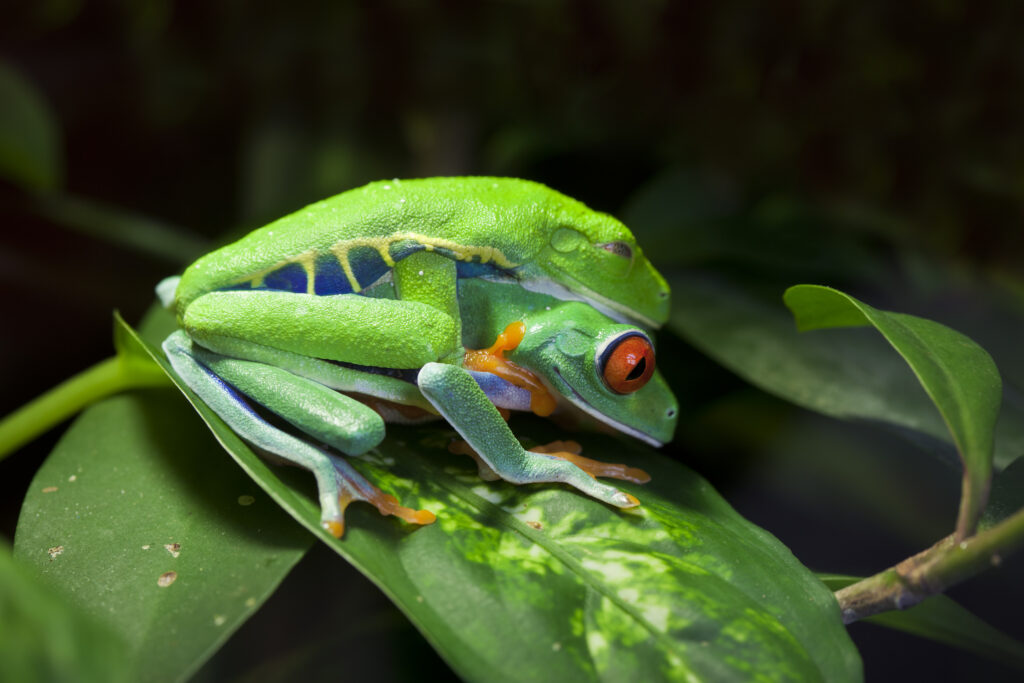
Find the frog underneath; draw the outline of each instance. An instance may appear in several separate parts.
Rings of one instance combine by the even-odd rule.
[[[270,424],[259,412],[265,409],[293,425],[299,432],[344,454],[357,455],[374,448],[385,436],[385,420],[407,421],[411,405],[423,415],[442,415],[473,449],[485,479],[498,477],[514,483],[564,482],[599,500],[623,508],[638,505],[636,498],[593,478],[602,475],[640,482],[644,474],[623,466],[598,463],[566,451],[536,452],[522,448],[498,409],[548,413],[555,409],[581,411],[620,431],[657,446],[672,438],[677,414],[676,400],[654,365],[653,345],[643,329],[615,322],[584,303],[562,301],[512,285],[469,279],[460,281],[458,295],[463,322],[461,339],[468,347],[482,347],[497,339],[489,350],[468,352],[459,365],[432,359],[401,372],[381,372],[394,365],[365,365],[277,348],[267,343],[274,336],[266,330],[252,330],[257,341],[237,336],[238,310],[212,294],[195,300],[187,312],[184,329],[171,334],[163,346],[176,372],[233,430],[257,448],[309,469],[317,479],[323,526],[335,535],[342,535],[344,508],[355,499],[370,502],[381,511],[420,524],[434,521],[431,512],[406,508],[368,482],[344,458]],[[361,335],[369,324],[379,349],[405,359],[406,346],[416,347],[422,340],[407,334],[407,320],[376,315],[364,320],[367,302],[385,306],[396,301],[393,286],[383,283],[360,295],[341,295],[352,311],[345,319],[330,318],[334,327],[354,328]],[[316,308],[324,298],[289,292],[258,292],[263,306],[272,305],[275,298],[288,299],[288,308],[318,319],[325,314]],[[337,314],[338,301],[334,301],[328,315]],[[236,297],[258,293],[232,292]]]

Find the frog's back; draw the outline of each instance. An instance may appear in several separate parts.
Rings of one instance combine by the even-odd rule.
[[[509,178],[467,177],[380,181],[319,201],[253,232],[238,241],[202,257],[185,271],[176,294],[179,313],[195,298],[210,291],[230,289],[274,289],[322,295],[359,292],[383,276],[401,259],[419,250],[436,251],[458,261],[464,274],[479,274],[488,270],[511,270],[536,253],[565,210],[588,211],[582,204],[534,182]]]

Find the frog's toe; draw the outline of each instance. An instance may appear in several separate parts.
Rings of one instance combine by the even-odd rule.
[[[323,505],[324,516],[321,525],[335,537],[340,538],[345,531],[344,518],[345,511],[352,502],[363,501],[375,506],[383,516],[393,515],[413,524],[423,525],[432,523],[436,518],[434,514],[427,510],[418,510],[402,506],[394,496],[384,493],[359,473],[344,459],[329,455],[334,467],[337,490],[336,505]]]
[[[612,478],[640,484],[649,482],[651,478],[644,470],[616,463],[606,463],[588,458],[580,455],[582,449],[580,445],[573,441],[556,441],[529,450],[533,452],[545,454],[565,460],[574,464],[592,477],[601,477]],[[619,505],[619,507],[629,507],[626,505]]]
[[[377,507],[379,512],[384,516],[393,515],[399,517],[407,522],[414,524],[423,525],[431,524],[436,520],[436,516],[428,510],[418,510],[402,506],[394,496],[381,493],[378,489],[379,497],[367,502],[369,502]]]
[[[329,533],[336,538],[341,538],[344,533],[344,520],[325,520],[321,522],[321,526]]]
[[[622,492],[620,491],[613,497],[611,502],[617,506],[626,509],[636,507],[641,504],[638,498],[628,493]]]

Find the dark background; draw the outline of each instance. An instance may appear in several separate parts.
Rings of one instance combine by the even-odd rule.
[[[852,243],[882,266],[880,278],[840,281],[884,309],[911,302],[914,313],[972,319],[974,338],[1014,348],[1002,323],[1024,310],[1021,215],[1024,184],[1024,14],[1014,2],[606,2],[301,2],[289,3],[41,0],[0,14],[0,59],[38,89],[60,132],[52,183],[0,182],[0,291],[3,295],[1,414],[110,353],[111,309],[136,321],[153,301],[152,286],[202,249],[322,197],[380,178],[456,174],[512,175],[542,181],[601,210],[619,213],[639,194],[669,177],[693,182],[661,216],[679,230],[667,248],[647,249],[662,269],[693,265],[753,272],[766,266],[756,253],[765,239],[789,259],[771,264],[772,277],[794,284]],[[958,476],[891,433],[816,417],[759,393],[666,331],[661,346],[674,349],[672,384],[690,413],[704,415],[667,449],[706,476],[744,515],[776,534],[813,569],[871,574],[930,544],[952,527]],[[205,679],[374,671],[375,662],[392,661],[384,676],[400,679],[445,670],[422,640],[369,584],[324,549],[316,549],[268,604],[201,673]],[[853,626],[869,680],[925,679],[1014,680],[1013,672],[945,647],[867,625]],[[1023,593],[1010,578],[1024,569],[1019,558],[951,593],[973,611],[1019,637]],[[53,433],[2,464],[1,531],[12,538],[19,504],[33,472],[58,437]],[[895,521],[879,510],[872,485],[853,487],[858,457],[886,463],[890,453],[900,453],[883,487],[907,503]],[[162,240],[111,234],[105,207],[158,222],[175,236]],[[845,444],[854,462],[829,470],[791,453],[815,442]],[[318,620],[308,606],[328,600],[334,613],[366,615],[359,625]],[[951,285],[966,278],[998,289],[998,306]],[[1009,385],[1019,377],[1021,359],[995,355]],[[729,438],[752,409],[761,420],[744,439]],[[327,581],[338,587],[328,598],[312,592]],[[706,249],[715,236],[729,241],[729,249]],[[774,217],[775,234],[763,231],[764,216]],[[643,246],[645,225],[633,226]]]

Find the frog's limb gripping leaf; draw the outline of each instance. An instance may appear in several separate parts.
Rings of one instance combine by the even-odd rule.
[[[570,462],[594,477],[607,477],[641,484],[649,482],[651,478],[649,474],[643,470],[616,463],[607,463],[591,459],[581,455],[582,447],[576,441],[556,441],[530,449],[531,452],[547,454]]]
[[[487,396],[468,372],[462,368],[439,363],[427,363],[419,372],[417,383],[426,397],[496,474],[505,480],[516,484],[550,482],[566,483],[603,502],[622,508],[634,507],[639,504],[636,498],[615,488],[599,482],[571,462],[555,456],[527,451],[522,447]]]
[[[168,337],[163,346],[171,365],[184,382],[227,423],[229,427],[256,447],[311,471],[316,478],[322,515],[321,524],[332,534],[339,536],[344,532],[344,510],[350,502],[359,500],[371,503],[384,515],[396,515],[412,523],[423,524],[434,522],[434,515],[428,511],[419,511],[403,507],[392,497],[381,492],[341,458],[335,457],[269,424],[246,403],[237,390],[214,374],[196,359],[192,342],[183,331],[177,331]],[[232,361],[221,368],[241,383],[246,371],[262,364],[221,358],[216,354],[201,352],[208,361]],[[317,435],[335,439],[328,426],[319,430]],[[375,444],[365,441],[359,446],[371,447]],[[307,421],[299,425],[304,430],[310,425]],[[352,400],[337,394],[333,395],[344,401]],[[272,371],[288,374],[276,367]],[[274,411],[276,404],[267,407]],[[255,372],[248,378],[258,377]]]
[[[640,484],[649,482],[651,478],[644,470],[615,463],[606,463],[581,456],[582,448],[578,442],[560,440],[529,449],[530,452],[543,454],[559,458],[572,463],[593,477],[602,477],[613,478]],[[476,461],[481,480],[493,481],[501,478],[473,448],[465,440],[457,439],[451,442],[448,447],[449,452],[472,457]]]

